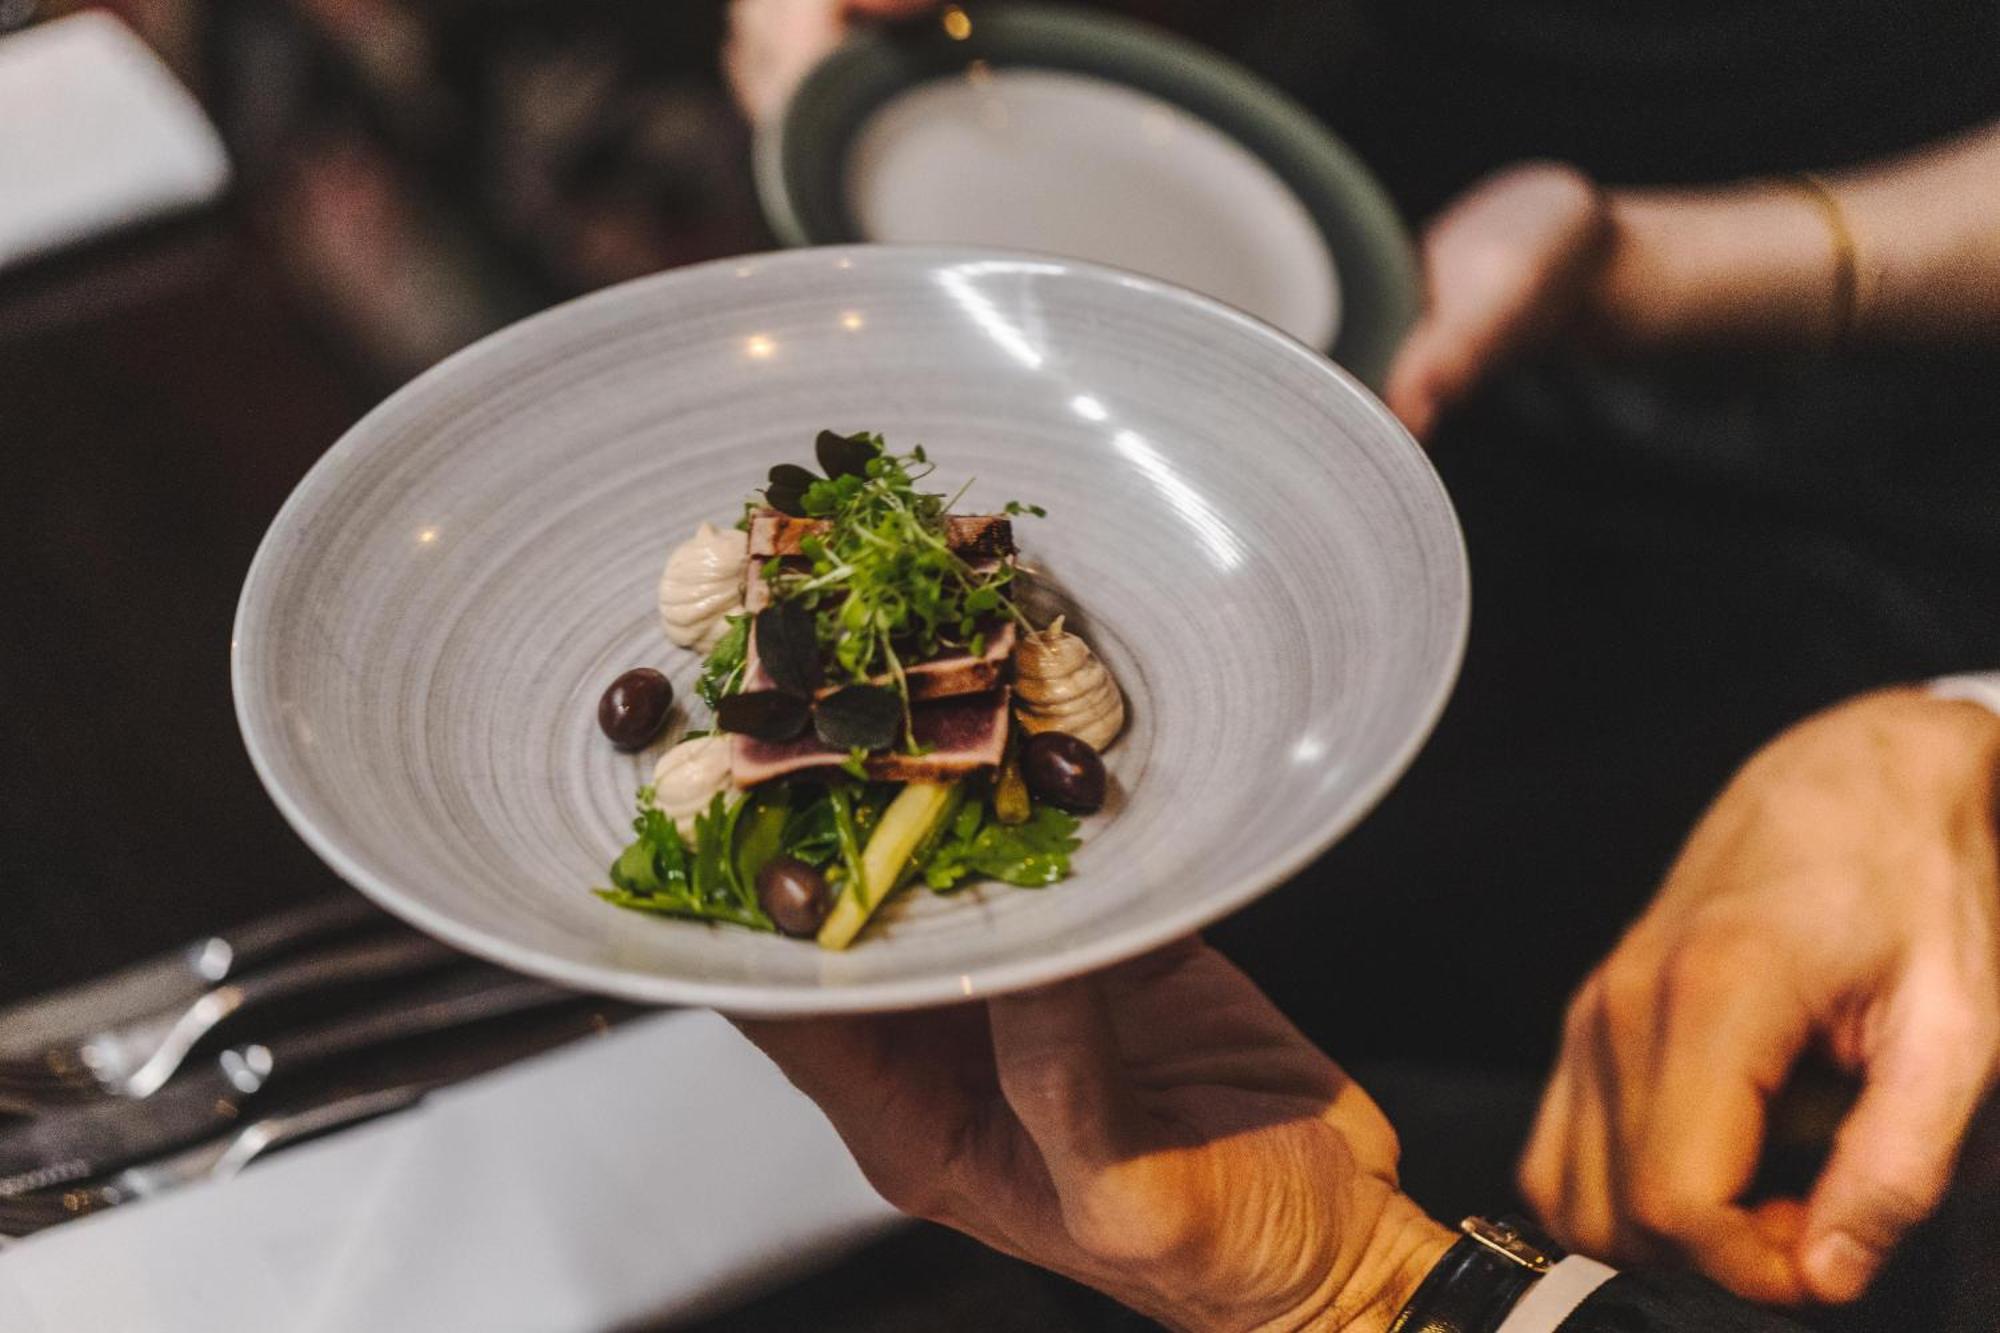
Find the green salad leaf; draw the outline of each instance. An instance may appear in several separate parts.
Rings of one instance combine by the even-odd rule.
[[[768,931],[775,927],[756,901],[754,881],[741,875],[737,858],[726,853],[734,845],[737,826],[748,801],[740,798],[732,803],[719,792],[706,811],[696,816],[692,847],[669,817],[652,803],[651,789],[642,789],[633,828],[638,836],[609,867],[612,888],[595,890],[599,896],[619,906],[662,915],[725,922]]]
[[[746,668],[751,619],[746,613],[727,617],[727,630],[708,655],[696,686],[696,693],[712,711],[719,708],[722,699],[740,688]]]
[[[961,888],[972,878],[985,877],[1024,887],[1042,887],[1059,881],[1069,875],[1069,856],[1080,844],[1077,818],[1048,804],[1036,806],[1026,822],[1016,825],[998,824],[985,801],[970,801],[958,811],[948,833],[922,867],[922,878],[935,891],[946,892]]]

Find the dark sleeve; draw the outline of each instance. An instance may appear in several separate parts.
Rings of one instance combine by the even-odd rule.
[[[1558,1333],[1804,1333],[1801,1325],[1741,1301],[1700,1278],[1672,1273],[1622,1272],[1589,1296],[1559,1327]]]

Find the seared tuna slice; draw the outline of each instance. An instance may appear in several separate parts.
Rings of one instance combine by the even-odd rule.
[[[1005,687],[982,694],[960,696],[914,705],[910,719],[918,746],[929,747],[927,754],[913,755],[891,750],[870,754],[864,762],[871,779],[900,782],[952,780],[1001,763],[1009,728],[1009,692]],[[731,737],[732,777],[738,787],[751,787],[774,779],[816,770],[836,770],[849,758],[845,752],[828,749],[810,730],[791,741],[773,742],[738,734]]]

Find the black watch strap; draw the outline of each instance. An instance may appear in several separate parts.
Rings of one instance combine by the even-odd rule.
[[[1514,1218],[1493,1222],[1469,1217],[1461,1225],[1462,1236],[1429,1273],[1390,1327],[1390,1333],[1494,1333],[1524,1292],[1562,1257],[1554,1245]]]

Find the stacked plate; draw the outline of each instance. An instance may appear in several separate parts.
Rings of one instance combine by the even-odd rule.
[[[939,19],[862,31],[815,69],[757,140],[758,188],[773,229],[791,246],[866,241],[969,244],[1039,251],[1105,263],[1173,281],[1245,310],[1334,358],[1375,387],[1420,304],[1417,271],[1408,236],[1382,189],[1359,159],[1304,110],[1245,70],[1189,42],[1132,21],[1051,6],[947,7]]]

